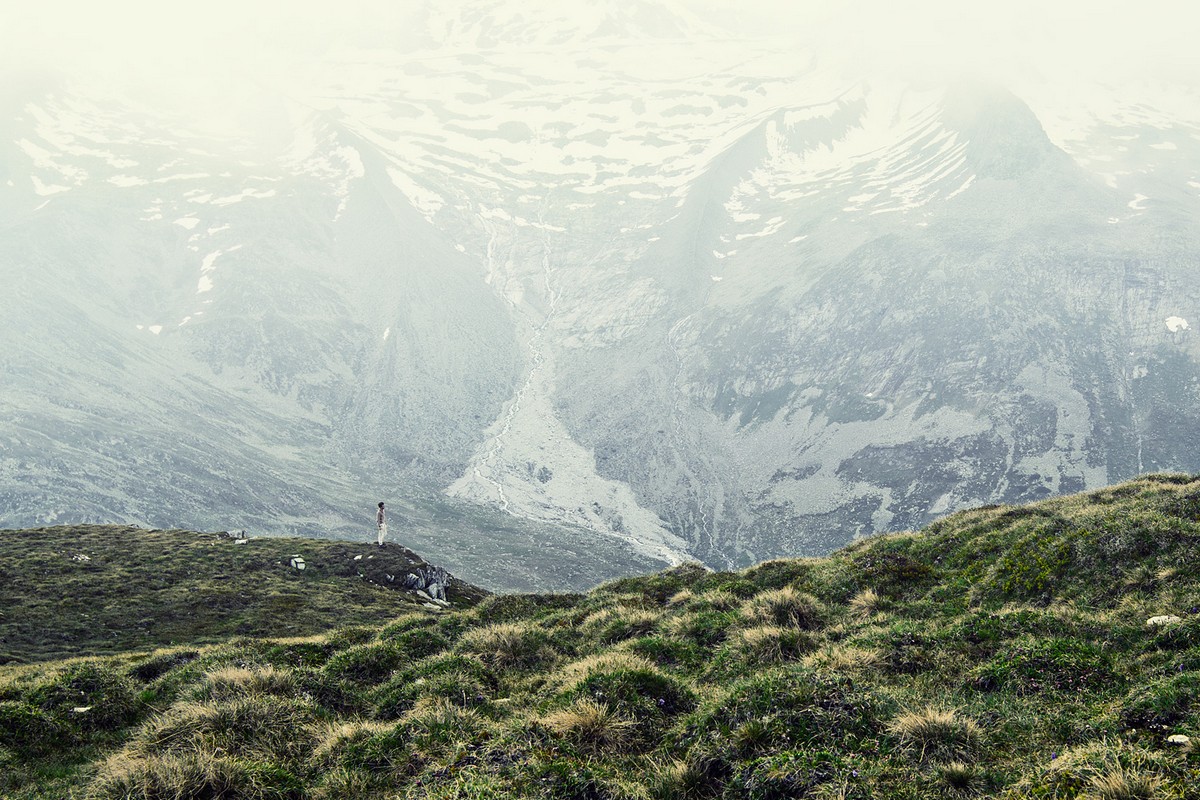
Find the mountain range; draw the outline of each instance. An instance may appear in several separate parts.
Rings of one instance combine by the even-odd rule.
[[[374,502],[389,499],[406,544],[489,588],[589,586],[601,577],[694,559],[729,568],[783,555],[820,554],[867,533],[914,528],[957,509],[1097,488],[1150,470],[1200,470],[1195,264],[1200,250],[1200,116],[1188,90],[1166,85],[1102,86],[1064,98],[1050,81],[1013,85],[848,72],[810,51],[728,35],[664,4],[597,4],[588,20],[561,21],[553,5],[484,2],[424,15],[408,41],[387,49],[343,48],[262,101],[255,113],[269,139],[201,134],[165,111],[84,92],[54,75],[20,76],[0,91],[0,273],[7,301],[0,329],[0,526],[98,522],[249,528],[254,533],[371,537]],[[519,562],[529,574],[506,584]]]

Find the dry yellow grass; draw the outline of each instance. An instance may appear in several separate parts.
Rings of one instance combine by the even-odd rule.
[[[569,741],[581,750],[594,755],[617,751],[629,742],[635,727],[635,721],[618,714],[605,704],[589,698],[580,698],[566,708],[550,713],[539,720],[540,724]]]
[[[258,694],[291,695],[296,692],[296,682],[294,673],[276,669],[270,665],[251,668],[229,666],[205,673],[200,691],[202,696],[212,699],[230,699],[234,697]]]
[[[1119,765],[1089,779],[1085,800],[1164,800],[1163,790],[1165,781],[1158,776],[1127,770]]]
[[[940,766],[938,774],[942,782],[954,792],[967,793],[974,791],[979,782],[979,778],[975,767],[960,761],[952,761]]]
[[[1082,800],[1172,800],[1180,795],[1168,786],[1162,776],[1164,766],[1170,754],[1150,752],[1118,740],[1102,739],[1066,749],[1047,765],[1046,778],[1049,784],[1084,785],[1084,791],[1080,796]],[[1023,792],[1031,786],[1028,780],[1015,787],[1016,792]]]
[[[259,798],[275,796],[269,774],[251,769],[236,759],[225,754],[202,752],[160,755],[153,754],[137,758],[119,754],[107,760],[89,789],[88,797],[94,800],[127,800],[131,798],[161,798],[165,800],[183,800],[187,798]]]
[[[969,759],[977,752],[982,740],[981,732],[974,720],[961,716],[954,709],[941,709],[931,706],[926,706],[920,709],[904,712],[889,723],[888,731],[899,740],[905,748],[915,753],[920,760],[949,761]]]
[[[879,669],[883,660],[882,655],[878,649],[845,644],[838,644],[826,647],[805,657],[802,663],[807,667],[824,669],[834,673],[854,675],[871,673]]]
[[[623,650],[612,650],[581,659],[562,666],[548,677],[550,684],[561,688],[576,683],[594,673],[624,670],[658,670],[657,665],[642,656]]]
[[[672,595],[667,601],[667,607],[675,607],[685,605],[691,601],[695,596],[690,589],[683,589]]]
[[[793,628],[784,628],[774,625],[760,625],[739,630],[731,639],[731,645],[735,647],[749,660],[767,663],[776,663],[796,659],[805,651],[811,647],[811,641],[807,635]]]
[[[394,723],[367,721],[356,721],[329,725],[317,734],[317,743],[309,760],[312,765],[325,769],[332,767],[336,753],[348,744],[390,731],[395,727]]]
[[[557,660],[557,654],[549,643],[549,637],[543,629],[532,623],[500,623],[470,630],[462,636],[457,645],[458,651],[474,654],[491,667],[500,669],[517,668],[545,667]]]
[[[598,634],[602,641],[609,643],[648,634],[654,631],[661,618],[661,612],[643,609],[609,608],[594,612],[584,619],[580,627],[586,631]]]
[[[821,626],[824,613],[820,602],[813,596],[799,591],[792,587],[785,587],[780,589],[767,591],[758,594],[743,603],[742,608],[743,614],[748,618],[783,626],[797,627],[804,630],[816,630]]]
[[[144,755],[158,754],[215,754],[225,752],[272,761],[290,761],[310,755],[319,735],[316,710],[312,704],[304,701],[255,695],[214,702],[179,702],[146,726],[129,748]]]
[[[858,593],[848,602],[848,608],[851,618],[858,621],[866,621],[884,610],[887,601],[872,589],[867,588]]]

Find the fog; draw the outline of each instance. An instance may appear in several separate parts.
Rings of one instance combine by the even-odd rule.
[[[214,0],[204,4],[135,0],[95,3],[80,0],[47,0],[6,10],[0,30],[0,68],[11,76],[50,71],[66,74],[94,95],[123,94],[159,108],[175,110],[215,127],[243,122],[248,109],[262,106],[266,97],[296,95],[305,76],[344,49],[416,50],[432,45],[423,18],[430,8],[446,15],[447,4],[353,0],[338,3]],[[912,77],[970,74],[1001,82],[1047,82],[1061,86],[1090,81],[1166,80],[1195,85],[1198,72],[1189,37],[1200,25],[1200,10],[1184,0],[1155,0],[1135,4],[1113,0],[970,3],[942,0],[899,3],[876,0],[807,2],[694,0],[649,5],[679,11],[697,21],[697,48],[708,35],[775,39],[785,46],[818,52],[824,63],[849,72],[908,71]],[[596,3],[520,3],[520,11],[535,18],[595,15]],[[636,4],[626,2],[612,5],[623,14]]]

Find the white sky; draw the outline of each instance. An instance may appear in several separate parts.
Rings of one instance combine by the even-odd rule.
[[[1200,64],[1194,39],[1200,30],[1200,1],[1184,0],[884,0],[670,0],[728,28],[735,25],[813,46],[846,64],[895,70],[897,66],[926,70],[933,76],[967,70],[1002,80],[1048,78],[1060,83],[1100,77],[1110,80],[1152,76],[1200,86]],[[388,46],[405,40],[420,0],[209,0],[185,3],[178,0],[36,0],[15,7],[16,0],[0,0],[0,74],[50,68],[81,76],[96,85],[135,92],[154,102],[174,99],[198,112],[210,112],[284,82],[299,63],[311,64],[340,44]],[[513,0],[518,3],[542,2],[569,15],[574,0]]]

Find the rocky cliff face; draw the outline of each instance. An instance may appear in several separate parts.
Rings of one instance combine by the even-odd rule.
[[[1186,105],[1144,97],[1124,106],[1050,105],[1034,90],[846,78],[821,71],[820,60],[715,37],[687,19],[599,11],[589,35],[532,36],[528,23],[481,4],[436,25],[414,53],[344,55],[304,88],[317,111],[299,117],[290,151],[269,157],[181,132],[170,121],[88,101],[54,85],[10,95],[0,129],[0,273],[9,299],[0,333],[0,524],[116,520],[229,527],[231,514],[262,530],[354,534],[378,497],[410,497],[409,517],[427,522],[470,505],[596,551],[612,566],[625,550],[648,564],[697,557],[717,566],[829,549],[859,534],[912,527],[960,507],[1094,488],[1147,470],[1198,469],[1196,316],[1200,139]],[[499,540],[486,559],[507,557]]]

